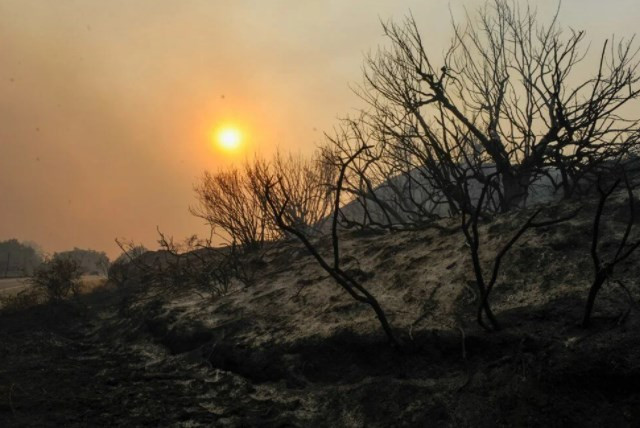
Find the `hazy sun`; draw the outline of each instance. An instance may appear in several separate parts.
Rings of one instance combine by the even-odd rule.
[[[231,126],[227,126],[219,129],[216,134],[216,140],[218,144],[222,149],[230,151],[236,150],[240,145],[242,141],[242,135],[241,131],[237,128]]]

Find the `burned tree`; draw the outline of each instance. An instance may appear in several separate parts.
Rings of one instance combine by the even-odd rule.
[[[547,24],[541,24],[535,11],[506,0],[493,0],[463,26],[453,22],[453,41],[440,61],[429,53],[414,18],[410,17],[404,22],[382,24],[390,45],[366,58],[364,83],[357,92],[369,105],[354,122],[357,130],[351,144],[342,139],[335,149],[345,154],[353,153],[365,139],[372,148],[361,153],[362,159],[351,164],[367,166],[359,170],[363,180],[375,183],[381,173],[401,176],[403,185],[424,188],[431,203],[411,212],[417,215],[439,203],[446,207],[440,213],[456,215],[469,205],[457,184],[461,179],[477,183],[477,191],[494,171],[498,178],[493,182],[496,210],[504,212],[523,205],[531,194],[533,185],[541,181],[568,196],[582,190],[587,176],[604,162],[628,151],[638,143],[638,120],[629,116],[629,105],[638,101],[640,95],[637,55],[632,40],[606,41],[594,57],[595,65],[590,77],[582,78],[588,52],[584,31],[561,30],[557,12]],[[352,186],[364,199],[371,195],[371,189]]]
[[[266,163],[257,159],[251,164],[246,164],[244,169],[233,168],[215,173],[205,172],[202,178],[195,186],[195,190],[198,200],[198,205],[190,208],[192,214],[205,220],[216,234],[219,229],[223,231],[225,239],[231,244],[239,245],[245,250],[254,250],[260,248],[265,241],[277,237],[278,232],[269,221],[264,202],[256,192],[251,179],[252,175],[261,174],[267,167]]]
[[[603,184],[603,174],[598,176],[597,189],[599,198],[594,217],[590,253],[594,268],[594,278],[589,290],[582,324],[585,328],[589,326],[593,309],[597,295],[604,284],[613,277],[616,266],[626,260],[640,245],[640,239],[629,243],[632,228],[636,218],[635,213],[633,188],[628,176],[623,170],[611,185],[607,187]],[[605,257],[599,247],[603,213],[608,199],[619,186],[623,182],[627,193],[629,214],[625,230],[622,237],[618,243],[615,254]],[[621,281],[616,281],[620,286],[625,288]]]
[[[316,260],[321,267],[356,301],[369,305],[374,312],[384,331],[392,345],[400,347],[400,343],[393,331],[385,313],[378,301],[363,285],[341,267],[338,228],[338,223],[341,201],[341,191],[347,168],[362,151],[366,150],[367,146],[362,146],[341,166],[337,179],[334,196],[333,211],[331,219],[332,262],[323,257],[307,235],[296,226],[288,211],[289,197],[285,192],[273,190],[281,186],[282,177],[273,177],[265,183],[265,196],[276,224],[285,232],[295,237],[301,241],[307,250]]]
[[[265,185],[273,175],[280,178],[277,188],[271,188],[271,197],[280,200],[288,199],[286,215],[292,225],[310,237],[322,233],[322,222],[331,212],[332,204],[331,195],[332,197],[331,187],[336,179],[337,170],[335,166],[327,162],[317,154],[309,158],[289,154],[285,156],[278,151],[268,163],[257,160],[247,166],[246,170],[251,187],[251,192],[256,195],[264,206],[268,207],[265,191]]]
[[[328,144],[323,147],[323,156],[326,162],[333,165],[338,169],[346,167],[343,183],[342,192],[352,197],[350,203],[344,210],[340,220],[343,225],[383,229],[407,229],[425,224],[441,217],[446,200],[430,185],[429,180],[420,169],[411,164],[411,160],[403,155],[397,158],[387,151],[385,145],[377,144],[378,137],[372,133],[372,129],[364,126],[361,118],[357,120],[345,119],[333,135],[328,135]],[[357,155],[353,156],[362,146],[367,147]]]
[[[287,216],[300,228],[311,234],[319,233],[318,224],[329,214],[331,205],[329,187],[335,179],[335,170],[331,165],[321,161],[317,156],[309,159],[294,155],[284,156],[278,153],[269,160],[255,158],[246,162],[241,169],[234,167],[215,173],[205,172],[201,180],[196,184],[195,189],[199,204],[191,209],[192,214],[206,220],[214,232],[221,229],[229,245],[236,247],[241,251],[251,251],[261,248],[265,242],[279,238],[282,232],[274,223],[270,215],[264,193],[264,183],[272,174],[282,178],[279,188],[271,191],[286,193],[289,199]]]
[[[566,216],[544,221],[535,221],[542,212],[542,208],[536,209],[503,246],[498,250],[491,263],[490,274],[486,276],[480,260],[480,253],[481,241],[478,227],[483,215],[483,208],[486,203],[485,199],[492,180],[496,178],[497,174],[492,174],[488,179],[481,192],[472,215],[468,217],[466,209],[461,212],[462,228],[471,256],[476,284],[479,294],[477,313],[477,321],[485,330],[500,330],[501,326],[492,311],[489,299],[491,293],[497,281],[501,264],[503,259],[513,246],[528,229],[554,225],[569,220],[577,215],[578,211],[573,212]],[[488,325],[483,318],[483,314],[488,319]]]

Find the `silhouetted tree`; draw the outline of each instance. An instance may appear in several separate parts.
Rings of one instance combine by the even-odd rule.
[[[331,164],[324,163],[318,155],[309,159],[292,155],[284,156],[278,153],[268,161],[258,158],[246,162],[242,168],[233,168],[213,174],[206,172],[195,188],[199,204],[191,209],[192,214],[205,219],[214,231],[218,228],[224,232],[230,245],[245,250],[254,250],[262,247],[264,242],[278,238],[282,232],[273,222],[273,218],[269,214],[264,192],[265,184],[270,176],[280,176],[280,186],[270,191],[286,193],[289,200],[287,216],[295,223],[297,228],[305,229],[306,233],[315,234],[319,232],[318,223],[330,213],[331,201],[330,185],[335,179],[335,171]]]
[[[613,277],[615,267],[628,258],[640,245],[640,239],[629,243],[633,225],[636,220],[633,189],[632,185],[627,174],[623,170],[612,173],[607,171],[599,176],[597,186],[599,198],[594,218],[592,233],[592,240],[590,252],[594,267],[594,278],[589,290],[582,324],[585,328],[589,326],[593,309],[597,295],[606,281]],[[614,254],[609,254],[606,258],[599,246],[603,213],[608,199],[620,184],[623,181],[627,193],[629,214],[626,227]],[[603,183],[604,176],[619,175],[608,187]],[[618,282],[620,286],[625,287],[622,283]]]
[[[271,177],[278,177],[279,183],[277,187],[270,187],[271,197],[279,200],[288,199],[286,216],[295,227],[310,236],[321,233],[321,223],[331,213],[332,205],[332,187],[336,177],[336,167],[317,155],[307,158],[300,156],[289,155],[285,156],[278,151],[269,163],[255,162],[246,169],[251,181],[252,190],[266,206],[265,186]]]
[[[481,241],[478,227],[482,217],[482,209],[485,205],[485,198],[488,190],[491,186],[491,180],[495,178],[497,174],[489,176],[482,190],[474,211],[471,216],[466,215],[467,209],[462,209],[462,228],[471,256],[475,278],[475,283],[478,289],[479,295],[477,314],[477,322],[487,330],[500,330],[500,325],[492,311],[489,299],[490,294],[497,281],[502,260],[513,246],[528,229],[549,226],[566,221],[576,216],[579,211],[575,211],[564,217],[542,221],[536,221],[543,208],[536,209],[511,237],[496,253],[491,264],[490,274],[486,275],[480,260]],[[489,322],[489,324],[485,323],[483,319],[483,313]]]
[[[299,239],[308,251],[316,260],[321,267],[355,300],[370,306],[374,312],[390,342],[395,346],[401,346],[393,331],[385,313],[378,301],[363,285],[341,267],[338,228],[338,219],[340,211],[342,185],[349,163],[368,147],[364,146],[343,164],[339,171],[335,188],[332,219],[331,224],[331,233],[333,253],[332,262],[324,258],[304,231],[298,228],[295,219],[291,217],[291,212],[288,208],[289,202],[289,195],[283,190],[281,177],[273,177],[265,184],[265,198],[271,210],[275,223],[285,232]]]
[[[430,219],[439,204],[438,214],[458,214],[463,208],[474,209],[458,185],[461,180],[478,183],[478,191],[487,181],[487,176],[496,172],[497,178],[491,181],[495,210],[505,211],[522,205],[535,182],[543,177],[567,197],[589,182],[586,178],[603,163],[637,147],[639,123],[625,107],[639,98],[637,51],[630,40],[603,42],[594,71],[584,79],[585,31],[561,30],[555,14],[549,23],[542,24],[533,10],[506,0],[492,0],[463,25],[454,23],[452,43],[439,61],[429,52],[413,16],[402,23],[390,22],[382,25],[390,44],[366,59],[364,83],[357,93],[369,104],[358,119],[347,121],[348,132],[333,141],[333,150],[346,159],[364,144],[370,146],[349,164],[354,176],[345,180],[345,191],[355,193],[361,200],[380,207],[397,224],[395,217]],[[402,196],[393,204],[379,204],[380,197],[372,191],[381,185],[387,194]]]
[[[202,178],[195,186],[195,190],[198,200],[198,205],[190,208],[192,214],[207,221],[215,233],[220,229],[226,234],[225,238],[231,243],[239,245],[246,250],[254,250],[261,247],[264,242],[277,236],[277,229],[269,222],[264,202],[255,190],[251,177],[257,175],[263,175],[268,167],[265,162],[256,158],[252,164],[246,164],[244,169],[233,168],[215,173],[205,172]]]

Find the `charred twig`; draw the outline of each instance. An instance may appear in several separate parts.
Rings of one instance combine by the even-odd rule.
[[[624,291],[627,298],[629,302],[629,306],[625,312],[618,320],[618,325],[623,324],[626,320],[634,307],[640,311],[640,305],[634,298],[631,292],[621,280],[615,280],[614,282]]]

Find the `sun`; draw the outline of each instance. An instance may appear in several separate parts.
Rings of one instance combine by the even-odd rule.
[[[242,135],[241,131],[237,128],[232,126],[226,126],[218,129],[215,136],[216,141],[219,147],[225,150],[229,151],[233,151],[239,148],[239,147],[242,142]]]

